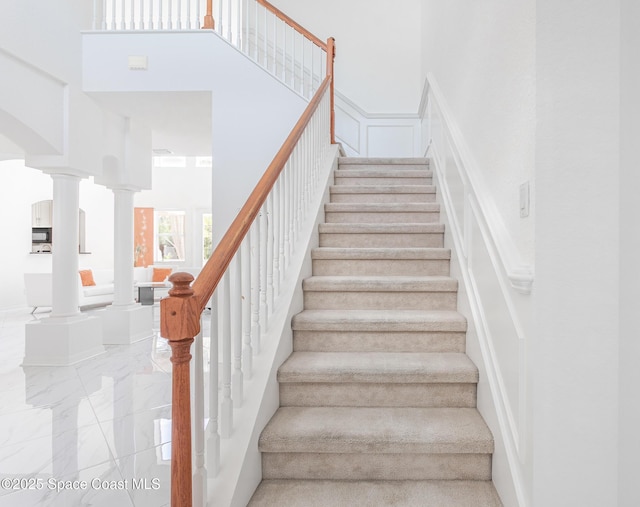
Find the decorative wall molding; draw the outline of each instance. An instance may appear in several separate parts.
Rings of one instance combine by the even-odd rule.
[[[423,93],[431,96],[439,109],[451,138],[452,143],[462,164],[462,169],[470,184],[470,191],[478,201],[482,216],[487,225],[504,269],[514,290],[523,294],[531,294],[534,278],[534,267],[522,259],[493,203],[490,199],[484,185],[476,175],[480,173],[476,163],[452,115],[434,76],[430,72],[424,85],[427,90]]]
[[[530,293],[533,280],[533,268],[520,261],[500,219],[476,176],[478,169],[432,75],[428,75],[420,108],[422,129],[427,133],[426,150],[429,154],[442,208],[441,218],[447,231],[446,235],[455,253],[452,258],[458,261],[452,269],[461,280],[461,293],[467,297],[459,303],[470,313],[469,339],[479,348],[480,357],[474,358],[487,381],[490,397],[479,401],[478,407],[495,420],[493,427],[496,445],[503,448],[506,460],[496,461],[493,466],[508,468],[509,482],[507,486],[520,507],[527,505],[522,466],[527,446],[527,423],[526,332],[516,299]],[[527,297],[524,301],[525,307],[531,300]],[[495,480],[506,479],[503,474]]]
[[[336,89],[335,97],[336,117],[336,136],[349,156],[364,157],[405,157],[420,156],[421,133],[420,122],[420,116],[416,113],[371,113],[364,110]]]

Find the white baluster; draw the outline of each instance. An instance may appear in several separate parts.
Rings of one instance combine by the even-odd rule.
[[[257,355],[260,351],[261,330],[260,323],[260,250],[259,246],[260,230],[260,221],[258,216],[254,221],[250,231],[251,259],[251,311],[252,317],[251,336],[253,352]]]
[[[290,260],[291,250],[290,233],[291,235],[290,218],[290,196],[291,188],[290,190],[291,174],[291,160],[289,160],[285,166],[284,175],[284,215],[284,253],[285,257],[284,264],[285,268],[288,268]]]
[[[282,61],[282,82],[286,84],[286,76],[287,60],[286,56],[287,50],[287,35],[288,27],[285,23],[283,26],[283,38]]]
[[[253,353],[251,341],[251,305],[252,301],[251,282],[252,282],[251,275],[252,262],[251,253],[251,235],[247,234],[241,246],[242,285],[242,323],[243,345],[243,351],[242,362],[244,375],[249,380],[252,376],[252,359]]]
[[[221,438],[229,438],[232,432],[233,420],[233,403],[231,397],[231,330],[230,297],[231,293],[230,286],[230,276],[228,270],[224,275],[222,281],[222,290],[220,294],[221,299],[220,304],[221,310],[220,319],[222,326],[221,332],[222,346],[222,369],[223,399],[221,405]]]
[[[194,26],[196,29],[201,28],[201,11],[200,0],[195,0],[195,8],[196,12],[195,13]]]
[[[273,22],[273,27],[272,25],[273,33],[272,49],[273,55],[273,67],[272,71],[274,75],[277,75],[277,24],[278,18],[274,15],[272,16]]]
[[[236,0],[236,46],[241,49],[242,40],[241,37],[241,18],[242,20],[241,4],[240,0]]]
[[[125,0],[122,0],[121,5],[121,18],[120,29],[125,31],[126,27],[125,21],[126,15],[126,11]]]
[[[205,467],[204,413],[204,392],[203,337],[202,329],[203,324],[201,315],[200,331],[194,340],[194,368],[192,377],[193,381],[192,393],[194,398],[193,409],[194,414],[193,419],[195,466],[193,477],[193,503],[195,507],[205,507],[207,498],[207,471]]]
[[[231,295],[230,300],[231,308],[231,328],[233,347],[233,363],[232,386],[232,396],[234,409],[242,406],[243,398],[242,346],[242,307],[241,272],[240,259],[237,253],[233,259],[230,267],[231,287]]]
[[[163,0],[159,0],[158,15],[158,26],[160,30],[162,30],[164,25],[163,22]]]
[[[223,36],[224,23],[222,14],[223,14],[222,0],[217,0],[218,11],[217,22],[216,24],[218,33],[222,36]]]
[[[232,43],[233,41],[233,32],[232,27],[233,29],[232,18],[232,7],[231,0],[227,0],[227,40]]]
[[[212,296],[211,305],[211,320],[210,324],[211,334],[210,342],[209,379],[209,419],[207,427],[207,454],[208,472],[213,477],[217,476],[220,466],[220,435],[218,431],[219,405],[218,388],[219,390],[219,369],[218,365],[219,359],[218,349],[219,345],[218,336],[218,324],[219,320],[218,311],[218,293],[217,289]]]
[[[131,0],[130,5],[131,9],[130,10],[130,30],[135,30],[135,2]]]
[[[259,244],[260,260],[260,323],[261,333],[266,332],[268,319],[267,290],[267,250],[268,246],[267,237],[268,230],[267,227],[267,215],[265,207],[263,206],[260,212],[260,228],[259,230],[260,236]]]
[[[153,30],[155,26],[154,21],[154,0],[150,0],[149,3],[149,12],[148,25],[150,30]]]
[[[292,64],[292,77],[291,88],[295,90],[296,63],[296,37],[297,33],[293,28],[291,29],[292,33],[292,60],[291,58]]]
[[[305,92],[305,68],[306,70],[305,61],[305,56],[306,52],[305,47],[305,42],[307,41],[306,37],[302,36],[301,39],[302,60],[301,65],[301,93],[303,97],[307,96]]]
[[[268,314],[270,315],[273,310],[274,292],[273,279],[274,257],[273,253],[274,235],[273,195],[271,191],[267,197],[266,205],[267,213],[267,265],[267,280],[266,291]]]
[[[284,185],[285,181],[284,168],[277,182],[279,187],[278,224],[279,232],[278,251],[278,255],[280,270],[279,283],[283,282],[286,269],[284,253],[285,243],[285,190]]]
[[[93,11],[92,26],[92,30],[97,30],[98,22],[98,0],[93,0]]]
[[[139,29],[144,30],[146,25],[145,22],[145,14],[144,16],[145,11],[144,6],[145,8],[145,0],[141,0],[140,3],[140,14]]]
[[[264,8],[264,33],[263,40],[264,62],[264,68],[268,70],[268,47],[267,43],[268,39],[268,11]]]
[[[173,2],[174,1],[170,0],[168,2],[168,8],[167,17],[168,15],[167,28],[170,30],[174,29],[173,28],[173,10],[172,5],[173,7]]]
[[[275,183],[271,193],[272,195],[272,207],[273,213],[272,217],[273,227],[273,295],[274,298],[278,296],[280,289],[280,260],[279,256],[280,234],[280,178],[278,178]]]
[[[258,14],[259,12],[258,3],[254,1],[254,8],[255,6],[254,13],[254,34],[255,56],[255,61],[258,62],[259,60],[259,50],[258,35],[259,29]]]
[[[191,29],[191,0],[187,0],[186,7],[186,29],[189,30]]]

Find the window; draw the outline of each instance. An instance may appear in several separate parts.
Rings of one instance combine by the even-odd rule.
[[[212,213],[202,213],[202,255],[203,265],[208,260],[212,252],[213,243],[212,230]]]
[[[154,262],[180,261],[185,261],[185,211],[155,211],[154,221],[156,229],[156,245],[154,258]]]

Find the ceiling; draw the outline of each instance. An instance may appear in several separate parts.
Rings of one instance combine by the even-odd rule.
[[[211,92],[125,92],[91,93],[92,97],[106,108],[120,115],[141,121],[152,129],[152,149],[157,150],[169,150],[173,155],[192,156],[211,156]]]
[[[105,108],[120,115],[138,120],[152,129],[152,147],[159,155],[202,156],[211,156],[211,92],[115,92],[113,93],[94,93],[90,95]],[[24,150],[4,136],[0,134],[0,160],[4,160],[24,157]]]

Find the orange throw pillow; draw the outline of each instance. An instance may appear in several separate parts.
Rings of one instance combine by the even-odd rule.
[[[153,271],[152,282],[164,282],[171,273],[172,272],[172,268],[155,268],[154,266]]]
[[[80,270],[79,273],[81,278],[82,286],[95,286],[96,284],[93,277],[92,270],[88,269],[86,270]]]

